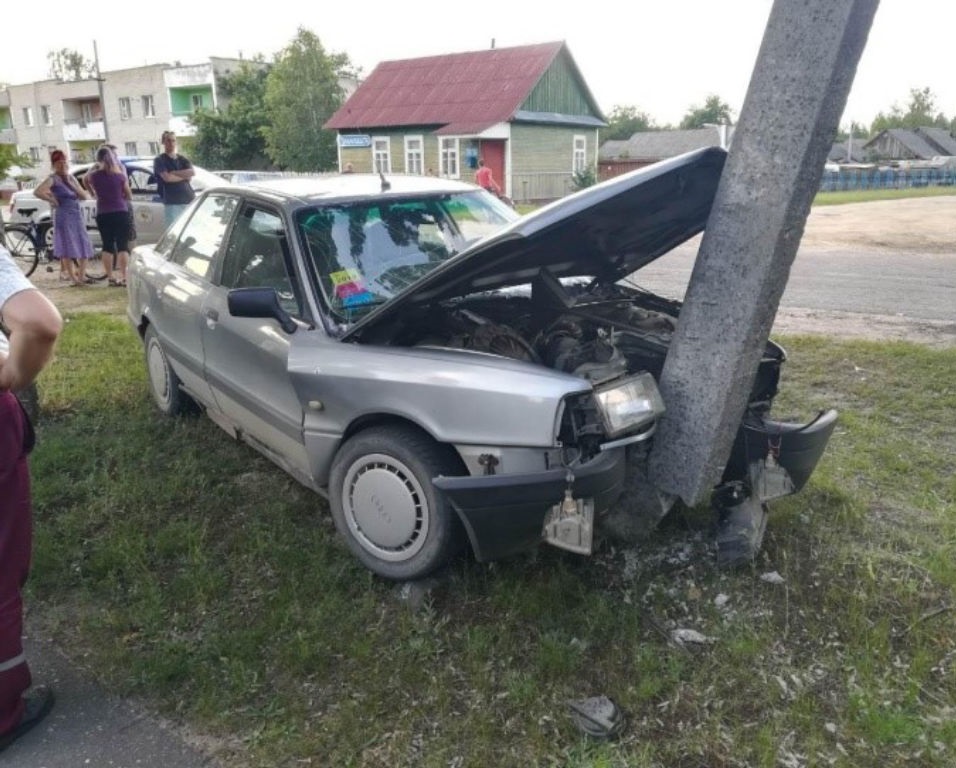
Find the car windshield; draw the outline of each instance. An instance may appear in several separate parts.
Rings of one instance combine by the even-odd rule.
[[[488,193],[478,191],[398,199],[365,200],[305,209],[297,214],[297,226],[306,252],[312,260],[327,305],[343,322],[354,322],[376,306],[387,301],[478,240],[498,232],[518,216],[513,211]]]

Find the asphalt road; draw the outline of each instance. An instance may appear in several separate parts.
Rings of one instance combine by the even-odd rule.
[[[781,301],[781,307],[907,317],[915,320],[956,321],[956,221],[953,225],[953,253],[933,253],[801,248],[793,264],[787,287]],[[697,244],[683,246],[662,257],[633,276],[634,282],[650,290],[677,298],[683,298],[697,251]]]

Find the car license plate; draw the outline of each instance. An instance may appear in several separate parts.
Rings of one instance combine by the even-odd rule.
[[[592,553],[593,541],[594,505],[593,498],[573,499],[568,491],[563,502],[552,507],[545,518],[542,534],[543,539],[553,546],[577,553],[588,555]]]

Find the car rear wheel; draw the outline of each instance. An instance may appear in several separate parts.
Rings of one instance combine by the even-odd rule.
[[[186,412],[191,404],[191,400],[180,388],[180,379],[170,365],[166,354],[154,329],[150,326],[146,331],[144,340],[145,344],[145,356],[150,390],[155,402],[162,413],[169,416],[175,416]]]
[[[419,579],[445,564],[459,552],[464,542],[464,532],[454,510],[432,483],[432,478],[441,475],[461,475],[463,470],[459,459],[452,449],[441,445],[419,430],[408,426],[388,426],[369,429],[348,440],[335,457],[330,476],[330,506],[336,526],[352,551],[365,566],[382,577],[397,580]]]

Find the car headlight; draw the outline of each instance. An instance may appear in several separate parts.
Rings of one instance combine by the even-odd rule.
[[[655,421],[665,412],[665,407],[652,374],[644,373],[618,382],[596,388],[594,394],[608,436],[612,438],[637,429]]]

